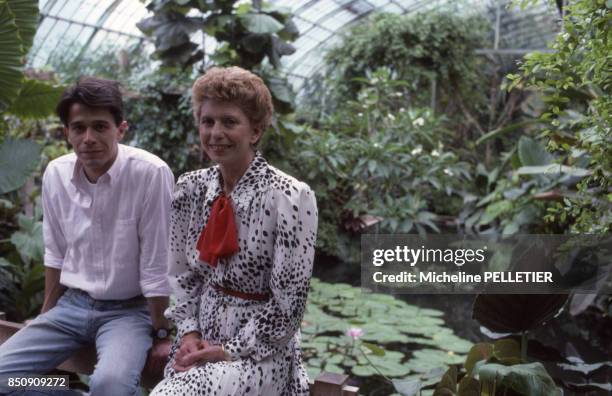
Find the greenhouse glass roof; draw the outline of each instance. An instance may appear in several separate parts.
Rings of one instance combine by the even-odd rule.
[[[294,15],[294,20],[300,31],[300,37],[293,43],[297,50],[293,55],[283,58],[284,69],[296,88],[306,79],[320,68],[325,49],[341,40],[341,33],[375,11],[405,14],[439,8],[443,8],[455,12],[476,12],[485,15],[491,22],[491,45],[478,51],[483,54],[523,54],[534,49],[546,49],[546,44],[559,32],[561,17],[557,9],[547,1],[543,0],[537,4],[522,11],[514,6],[509,6],[510,0],[277,0],[271,2],[290,8]],[[151,43],[136,26],[137,22],[150,15],[144,2],[137,0],[41,0],[39,4],[41,15],[41,20],[29,58],[30,67],[40,68],[48,65],[53,56],[74,57],[96,52],[101,46],[121,48],[135,44],[153,47]],[[207,45],[215,45],[214,40],[206,40]]]

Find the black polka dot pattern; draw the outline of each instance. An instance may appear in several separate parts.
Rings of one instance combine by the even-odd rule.
[[[187,173],[181,176],[176,185],[172,206],[170,245],[170,274],[176,296],[176,304],[166,312],[166,316],[177,324],[178,338],[173,346],[170,361],[165,370],[165,379],[155,389],[151,395],[267,395],[308,395],[308,382],[299,347],[299,328],[304,312],[312,269],[318,217],[314,193],[307,185],[271,166],[258,152],[231,194],[239,240],[239,252],[228,258],[220,259],[215,269],[199,260],[196,242],[208,218],[212,203],[222,191],[222,179],[218,166]],[[172,368],[174,355],[181,335],[197,330],[209,342],[222,343],[231,358],[229,362],[206,363],[178,374]],[[246,293],[268,293],[272,297],[267,301],[247,300],[223,294],[212,288],[213,283]]]

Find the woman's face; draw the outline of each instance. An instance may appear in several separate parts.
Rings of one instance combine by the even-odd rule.
[[[235,103],[206,99],[203,103],[200,110],[199,125],[199,135],[203,149],[210,159],[222,166],[236,167],[249,164],[253,156],[252,145],[256,143],[261,136],[261,132],[258,128],[254,128],[243,110]]]

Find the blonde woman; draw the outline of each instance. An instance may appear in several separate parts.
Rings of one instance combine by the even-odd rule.
[[[308,395],[308,380],[301,358],[299,328],[304,312],[312,269],[317,226],[317,211],[314,193],[308,186],[268,164],[256,147],[271,119],[273,110],[270,92],[261,79],[252,73],[237,67],[211,69],[193,85],[193,107],[203,150],[216,165],[182,175],[177,182],[172,205],[170,248],[170,271],[177,299],[176,305],[165,314],[177,324],[178,333],[164,379],[153,391],[152,395]]]

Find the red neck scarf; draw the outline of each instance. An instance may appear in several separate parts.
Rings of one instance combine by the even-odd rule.
[[[200,253],[199,259],[206,262],[213,267],[216,267],[219,258],[231,256],[239,250],[237,231],[231,201],[222,193],[213,203],[207,224],[201,233],[196,246]]]

